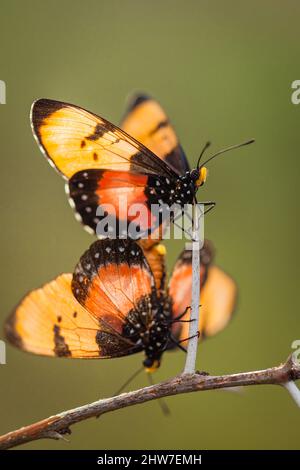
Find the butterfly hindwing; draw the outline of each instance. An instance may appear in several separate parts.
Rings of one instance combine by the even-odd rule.
[[[143,144],[159,157],[166,162],[179,174],[183,174],[190,169],[187,159],[178,139],[173,127],[168,117],[163,109],[157,101],[150,97],[144,94],[137,94],[131,98],[127,111],[121,124],[122,129],[127,133]]]
[[[218,267],[212,264],[213,258],[213,251],[211,243],[206,240],[200,254],[201,266],[200,271],[201,287],[200,302],[201,300],[199,329],[201,333],[202,338],[215,335],[225,327],[231,318],[235,307],[237,291],[236,285],[232,278]],[[179,257],[175,265],[169,284],[169,292],[172,304],[172,316],[176,317],[185,311],[186,307],[191,305],[192,293],[192,250],[185,250]],[[188,337],[188,323],[174,323],[173,329],[173,333],[176,338],[182,340]],[[186,320],[190,315],[190,311],[181,319]]]
[[[72,290],[75,297],[82,306],[104,326],[112,328],[120,335],[124,336],[126,328],[132,325],[134,316],[139,316],[142,311],[146,313],[142,323],[147,323],[151,316],[151,300],[155,295],[155,280],[141,248],[134,242],[130,240],[108,240],[99,240],[92,244],[81,258],[75,269],[72,284]]]
[[[76,216],[88,230],[94,232],[100,237],[113,235],[107,231],[106,223],[117,236],[129,234],[132,239],[148,236],[158,230],[162,222],[168,214],[165,210],[161,215],[156,211],[152,211],[154,203],[158,209],[161,198],[156,184],[157,178],[147,175],[141,175],[118,171],[89,169],[76,173],[69,181],[68,190],[71,203],[75,208]],[[101,227],[99,223],[105,217],[105,222]],[[153,239],[159,240],[153,235]]]

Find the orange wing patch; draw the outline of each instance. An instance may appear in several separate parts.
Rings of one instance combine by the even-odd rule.
[[[169,164],[181,175],[190,169],[185,155],[180,145],[176,134],[166,114],[158,102],[151,98],[145,95],[136,95],[130,102],[129,109],[124,118],[121,125],[125,132],[132,136],[148,148],[154,153]]]
[[[98,187],[96,191],[98,198],[98,202],[109,213],[109,208],[113,206],[114,208],[114,213],[119,221],[124,220],[133,221],[137,216],[135,212],[130,212],[130,208],[135,204],[139,204],[143,209],[143,213],[139,218],[139,225],[142,231],[151,229],[152,222],[155,222],[150,210],[147,205],[147,201],[148,199],[145,193],[145,188],[147,184],[148,177],[143,175],[133,175],[123,172],[114,172],[104,171],[98,183]]]
[[[144,174],[156,174],[159,168],[162,173],[170,176],[171,172],[166,165],[162,164],[161,160],[141,144],[136,141],[120,129],[104,119],[79,107],[52,100],[43,99],[35,101],[32,108],[31,118],[34,134],[43,151],[49,159],[53,166],[68,179],[78,171],[93,169],[109,169],[121,171],[129,171]]]
[[[71,291],[72,274],[63,274],[43,287],[29,293],[19,305],[6,322],[5,329],[7,339],[16,346],[26,351],[41,355],[80,358],[93,358],[98,357],[102,354],[95,338],[100,325],[75,299]]]
[[[107,239],[94,242],[81,258],[75,269],[72,284],[72,290],[76,298],[100,323],[111,327],[121,335],[124,326],[128,321],[128,313],[136,311],[141,299],[150,302],[154,287],[154,277],[145,259],[141,248],[131,240],[113,240]],[[147,308],[147,316],[151,317],[151,309]]]

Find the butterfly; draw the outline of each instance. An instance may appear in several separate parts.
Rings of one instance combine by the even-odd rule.
[[[132,102],[122,122],[123,130],[103,118],[74,105],[47,99],[41,99],[34,102],[31,111],[31,122],[34,135],[42,151],[48,159],[50,164],[67,180],[66,188],[71,206],[75,209],[76,217],[90,233],[99,233],[99,224],[105,219],[100,235],[108,235],[111,230],[117,237],[129,235],[133,239],[155,237],[159,240],[162,235],[162,228],[174,215],[172,207],[195,203],[197,189],[204,184],[207,174],[205,164],[213,158],[228,149],[217,153],[201,164],[202,151],[196,168],[191,170],[171,124],[165,113],[156,101],[144,95],[138,95]],[[136,205],[143,208],[141,215]],[[207,202],[210,206],[215,203]]]
[[[122,240],[102,239],[93,243],[80,259],[73,273],[62,274],[39,289],[31,291],[21,302],[6,321],[5,328],[6,337],[14,345],[20,349],[41,355],[69,358],[114,358],[144,352],[143,366],[147,372],[152,372],[159,367],[164,351],[178,346],[182,349],[187,339],[185,327],[189,321],[186,304],[191,294],[191,257],[186,251],[182,253],[174,268],[168,287],[166,287],[166,276],[161,274],[164,255],[157,244],[147,251],[147,258],[138,243],[130,239]],[[228,276],[212,265],[213,257],[211,246],[206,242],[201,253],[202,262],[201,273],[202,297],[207,299],[206,307],[201,313],[200,329],[203,335],[212,335],[222,329],[230,318],[234,307],[235,295],[235,286]],[[151,263],[152,269],[148,260],[150,251]]]

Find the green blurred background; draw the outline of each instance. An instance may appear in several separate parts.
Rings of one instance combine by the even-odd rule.
[[[61,272],[72,270],[80,255],[93,240],[75,220],[64,193],[63,181],[46,162],[32,136],[29,120],[29,108],[34,99],[44,97],[67,101],[89,109],[118,124],[124,109],[125,98],[134,90],[145,90],[161,101],[173,121],[191,163],[195,162],[204,143],[210,138],[217,149],[255,136],[256,144],[211,162],[208,183],[201,191],[202,198],[215,200],[218,207],[206,218],[206,236],[214,241],[217,251],[217,262],[235,277],[239,286],[239,306],[234,320],[226,330],[199,347],[198,368],[214,374],[244,371],[277,365],[291,353],[291,341],[300,338],[299,317],[299,259],[297,245],[299,234],[299,134],[300,108],[291,103],[291,82],[299,78],[299,26],[300,4],[295,1],[162,1],[158,2],[85,0],[41,1],[1,1],[0,78],[7,84],[7,104],[0,106],[1,198],[1,325],[11,309],[28,290],[41,285]],[[281,387],[264,386],[245,389],[241,394],[217,391],[185,395],[167,399],[173,415],[165,418],[156,402],[125,409],[74,426],[70,443],[39,441],[22,447],[36,449],[154,449],[224,449],[299,448],[299,410]],[[7,346],[7,365],[0,366],[1,393],[0,428],[3,433],[60,411],[111,395],[141,363],[141,355],[115,360],[87,361],[44,358],[23,353]],[[180,372],[185,356],[180,352],[165,355],[161,369],[153,376],[157,382]],[[182,242],[169,243],[169,269],[182,247]],[[147,384],[144,373],[131,386],[137,388]]]

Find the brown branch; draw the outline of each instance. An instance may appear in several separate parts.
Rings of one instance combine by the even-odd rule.
[[[211,376],[198,372],[194,374],[183,374],[158,384],[109,398],[102,399],[90,404],[69,410],[6,434],[0,437],[0,449],[7,449],[22,444],[44,438],[59,439],[64,439],[66,434],[70,433],[70,426],[74,424],[92,417],[96,417],[108,412],[135,405],[163,397],[192,392],[226,388],[230,387],[271,384],[276,385],[284,385],[291,381],[300,380],[300,365],[291,354],[285,363],[275,367],[263,370],[219,376]]]

